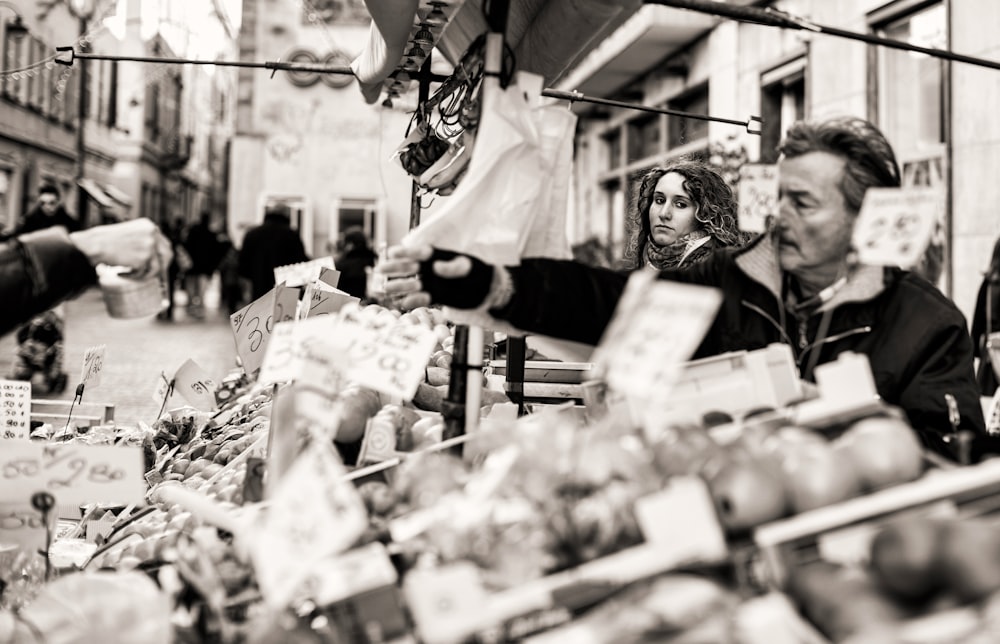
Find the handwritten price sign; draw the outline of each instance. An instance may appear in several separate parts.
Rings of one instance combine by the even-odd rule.
[[[333,257],[328,256],[309,261],[277,267],[274,270],[275,282],[279,284],[283,282],[290,287],[302,286],[318,279],[323,268],[335,269]]]
[[[86,385],[97,386],[100,382],[101,375],[105,361],[106,355],[106,345],[99,345],[87,349],[84,356],[80,382]]]
[[[909,187],[904,189],[896,188],[868,188],[854,228],[853,242],[861,262],[866,264],[910,268],[919,261],[929,242],[943,207],[943,198],[940,189]]]
[[[359,299],[340,291],[328,291],[324,290],[307,288],[306,292],[309,297],[309,307],[307,317],[313,317],[332,314],[337,312],[345,305],[352,302],[356,303],[360,301]]]
[[[29,381],[7,380],[0,380],[0,436],[4,439],[28,439],[30,435],[30,413],[31,385]]]
[[[294,381],[307,382],[319,389],[332,392],[336,391],[345,366],[337,358],[343,355],[344,349],[338,349],[338,344],[334,337],[336,333],[336,323],[334,319],[321,317],[313,319],[282,323],[275,328],[261,369],[260,382],[281,382]]]
[[[246,374],[252,374],[260,369],[275,322],[275,316],[281,321],[294,319],[299,291],[280,284],[265,295],[230,316],[237,351]]]
[[[594,355],[594,361],[603,366],[607,382],[618,391],[627,393],[640,400],[655,401],[668,395],[680,372],[682,364],[691,357],[711,324],[721,302],[721,293],[715,289],[681,283],[674,283],[656,279],[653,271],[645,270],[633,273],[613,318]]]
[[[205,411],[213,409],[216,403],[215,392],[218,387],[214,380],[193,360],[189,359],[177,371],[174,378],[175,391],[197,409]]]
[[[8,504],[0,503],[0,546],[15,545],[32,552],[45,549],[46,537],[45,524],[41,514],[28,503]]]
[[[318,279],[319,281],[332,287],[337,289],[341,274],[337,269],[324,267],[320,271]]]
[[[144,466],[141,447],[93,446],[70,444],[46,444],[13,442],[6,445],[0,457],[0,504],[27,503],[35,492],[48,491],[54,495],[61,510],[68,511],[70,516],[79,515],[78,506],[85,503],[105,502],[110,503],[142,503],[145,495]]]
[[[424,376],[424,368],[436,344],[436,334],[423,326],[401,323],[375,326],[378,322],[367,324],[356,319],[346,317],[337,325],[337,343],[343,343],[346,375],[349,380],[395,397],[411,400]]]
[[[740,169],[740,179],[738,191],[739,206],[738,221],[740,230],[755,233],[761,233],[767,230],[768,218],[778,216],[778,175],[777,166],[773,164],[744,164]]]

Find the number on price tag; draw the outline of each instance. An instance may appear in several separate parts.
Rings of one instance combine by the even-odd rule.
[[[97,345],[86,350],[84,357],[80,382],[86,385],[95,386],[99,385],[106,356],[106,345]]]
[[[329,443],[313,441],[295,462],[270,496],[271,502],[250,546],[261,591],[267,601],[273,606],[284,607],[322,559],[346,550],[367,527],[367,513],[354,485],[343,480],[346,470]]]
[[[273,289],[266,294],[232,315],[230,317],[238,354],[242,362],[244,370],[247,374],[253,374],[260,368],[273,327],[272,317],[275,309],[275,290]]]
[[[27,552],[35,552],[45,549],[46,541],[45,525],[41,513],[26,502],[24,503],[0,503],[0,546],[15,545],[19,546]]]
[[[27,381],[11,380],[0,380],[0,438],[7,439],[30,439],[30,432],[31,383]]]
[[[27,503],[33,494],[40,491],[48,491],[55,496],[61,513],[69,512],[68,517],[79,517],[79,505],[86,503],[143,503],[145,491],[143,455],[140,447],[94,446],[71,444],[46,444],[13,442],[5,446],[0,458],[0,503]]]
[[[345,317],[337,326],[337,341],[347,348],[344,363],[347,379],[395,397],[411,400],[424,376],[424,369],[436,343],[436,336],[433,331],[422,326],[403,323],[396,323],[383,326],[374,326]]]
[[[738,189],[739,206],[738,217],[739,230],[755,233],[761,233],[767,231],[769,218],[777,216],[778,212],[778,175],[777,166],[773,164],[744,164],[740,169],[740,179]]]
[[[909,187],[907,188],[868,188],[854,228],[853,244],[862,263],[881,266],[897,266],[909,269],[919,261],[929,242],[943,207],[943,199],[940,189]]]
[[[191,404],[194,408],[205,411],[213,409],[215,405],[215,392],[218,384],[193,360],[189,359],[177,371],[174,378],[175,391]]]
[[[332,257],[327,256],[304,262],[282,266],[274,268],[275,282],[279,284],[283,282],[290,287],[302,286],[319,278],[323,268],[334,269],[334,261]]]
[[[604,366],[606,380],[611,387],[636,399],[653,403],[665,401],[680,372],[683,363],[691,357],[711,324],[721,301],[721,293],[716,289],[655,279],[655,270],[635,271],[628,283],[614,315],[594,355],[594,361]]]

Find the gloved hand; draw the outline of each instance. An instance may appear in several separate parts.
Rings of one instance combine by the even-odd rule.
[[[464,309],[474,309],[482,305],[490,293],[495,267],[471,256],[426,246],[412,247],[397,246],[389,249],[388,259],[375,267],[375,271],[388,278],[385,289],[386,293],[394,298],[401,307],[407,309],[437,304]]]

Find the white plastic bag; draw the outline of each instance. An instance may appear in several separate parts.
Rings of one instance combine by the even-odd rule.
[[[571,161],[571,148],[576,118],[564,105],[539,103],[541,77],[522,73],[506,90],[490,87],[483,89],[495,93],[484,105],[475,147],[468,171],[455,191],[435,214],[409,233],[403,242],[407,244],[429,244],[441,248],[472,254],[489,263],[513,265],[526,255],[566,258],[571,256],[565,229],[567,194]]]

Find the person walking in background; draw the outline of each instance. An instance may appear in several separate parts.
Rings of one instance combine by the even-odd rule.
[[[269,207],[265,213],[263,223],[251,229],[246,233],[239,253],[238,266],[239,275],[251,283],[251,300],[255,300],[268,292],[275,284],[273,269],[279,266],[306,261],[309,259],[305,252],[303,243],[297,231],[291,228],[289,207],[282,205]]]
[[[182,218],[178,217],[171,222],[164,222],[162,233],[169,241],[173,255],[167,269],[167,306],[158,316],[159,320],[170,321],[174,320],[174,313],[175,295],[179,278],[191,268],[192,262],[190,257],[182,244],[184,233],[184,224]]]
[[[11,379],[31,381],[34,389],[40,393],[60,393],[66,389],[68,376],[63,370],[65,313],[61,307],[56,307],[33,318],[18,329],[16,357]],[[40,187],[37,205],[29,211],[11,236],[16,237],[54,227],[60,227],[71,233],[81,230],[78,220],[68,214],[61,202],[61,194],[57,187],[47,184]]]
[[[221,254],[222,250],[216,233],[211,228],[211,215],[207,212],[202,212],[199,221],[190,227],[184,239],[184,247],[191,259],[191,266],[185,279],[188,296],[188,311],[193,317],[200,318],[204,316],[204,295],[207,284],[222,258]]]
[[[374,266],[377,256],[363,230],[359,227],[350,227],[344,231],[338,244],[338,251],[335,261],[336,268],[340,273],[338,288],[343,291],[353,296],[364,299],[366,295],[367,277],[367,269]]]
[[[221,301],[230,315],[236,312],[243,306],[245,298],[243,286],[239,273],[239,251],[228,236],[224,233],[219,236],[222,249],[222,258],[219,265],[221,297]]]
[[[1000,365],[994,365],[990,352],[991,344],[990,335],[1000,330],[998,319],[1000,315],[1000,238],[994,245],[990,264],[985,274],[978,292],[976,304],[971,325],[974,355],[979,360],[976,375],[982,396],[992,396],[998,387],[997,369]]]

